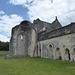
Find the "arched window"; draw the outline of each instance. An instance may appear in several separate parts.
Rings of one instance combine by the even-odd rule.
[[[50,43],[49,47],[52,48],[52,45]]]
[[[50,44],[48,46],[48,53],[47,53],[49,57],[49,58],[53,58],[53,46],[54,45]]]
[[[50,44],[49,47],[49,51],[52,51],[53,46]]]
[[[56,51],[59,51],[59,48],[56,48]]]
[[[56,48],[56,59],[61,59],[61,53],[60,48]]]
[[[23,40],[23,34],[21,34],[21,40]]]
[[[47,44],[47,47],[50,51],[53,47],[53,42],[52,44],[51,42]]]

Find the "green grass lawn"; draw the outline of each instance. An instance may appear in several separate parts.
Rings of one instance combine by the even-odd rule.
[[[69,62],[58,60],[45,59],[41,58],[20,58],[18,59],[4,59],[0,60],[0,75],[75,75],[75,69],[69,69],[65,67],[75,67],[75,62]]]
[[[9,51],[0,51],[0,54],[8,54]]]

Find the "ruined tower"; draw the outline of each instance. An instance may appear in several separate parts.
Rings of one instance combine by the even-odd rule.
[[[35,53],[34,52],[35,48],[36,49],[35,45],[36,47],[36,31],[33,26],[33,24],[28,21],[24,21],[22,22],[18,25],[13,28],[12,31],[12,36],[10,42],[10,50],[9,54],[12,56],[21,56],[24,57],[22,56],[27,57],[33,57]]]

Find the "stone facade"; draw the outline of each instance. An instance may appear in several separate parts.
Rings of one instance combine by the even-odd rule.
[[[38,52],[41,52],[38,54],[42,54],[41,55],[41,57],[46,58],[58,59],[67,60],[75,61],[75,33],[71,34],[66,35],[53,38],[44,40],[38,42]],[[39,55],[39,56],[40,56],[40,55]]]
[[[40,57],[45,58],[58,59],[70,61],[75,61],[75,23],[72,23],[66,26],[62,27],[62,26],[59,22],[57,18],[56,16],[56,18],[52,23],[48,23],[40,20],[40,19],[35,20],[33,21],[35,22],[31,23],[28,21],[24,21],[22,22],[18,25],[13,28],[12,29],[12,33],[10,41],[10,46],[9,57],[20,57],[18,56],[25,57]]]
[[[18,25],[12,29],[12,36],[10,40],[10,48],[9,55],[12,56],[20,56],[29,57],[33,57],[35,48],[36,46],[36,31],[33,27],[33,23],[32,25],[31,23],[27,21],[23,21],[20,25]]]

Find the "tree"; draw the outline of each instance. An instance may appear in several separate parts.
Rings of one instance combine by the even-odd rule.
[[[1,42],[0,40],[0,51],[8,51],[9,49],[9,42]]]

